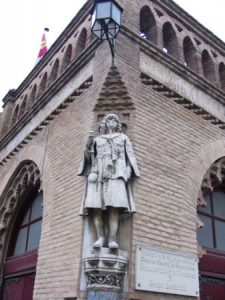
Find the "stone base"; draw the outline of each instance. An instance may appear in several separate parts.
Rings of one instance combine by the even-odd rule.
[[[124,276],[126,272],[128,262],[127,255],[126,251],[116,250],[117,253],[112,252],[109,248],[102,248],[98,250],[94,250],[92,254],[87,258],[83,259],[84,263],[84,271],[86,275],[87,283],[87,287],[91,296],[95,295],[99,295],[103,296],[103,294],[108,297],[109,293],[115,293],[113,297],[117,297],[117,293],[121,291]],[[109,299],[107,298],[92,298],[95,299]]]

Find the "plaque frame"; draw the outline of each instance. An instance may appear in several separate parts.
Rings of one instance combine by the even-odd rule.
[[[147,291],[170,294],[197,297],[199,296],[199,282],[198,259],[197,255],[186,254],[175,251],[161,249],[140,244],[136,244],[136,266],[135,273],[136,277],[135,288],[137,290]]]

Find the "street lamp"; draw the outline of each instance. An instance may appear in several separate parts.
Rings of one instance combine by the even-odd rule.
[[[119,31],[121,22],[121,17],[123,9],[113,0],[96,0],[93,8],[92,15],[92,32],[101,40],[107,40],[109,43],[112,56],[113,60],[114,58],[114,41]]]

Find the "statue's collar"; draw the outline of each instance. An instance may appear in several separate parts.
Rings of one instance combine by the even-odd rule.
[[[113,139],[119,136],[121,133],[114,133],[110,134],[102,135],[101,137],[105,139]]]

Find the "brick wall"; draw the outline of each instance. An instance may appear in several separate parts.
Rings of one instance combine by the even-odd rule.
[[[179,251],[180,253],[197,254],[196,229],[196,213],[197,197],[202,179],[206,171],[214,161],[224,155],[224,131],[158,92],[152,86],[143,84],[140,78],[143,60],[138,39],[127,32],[119,35],[116,44],[116,54],[115,63],[134,105],[135,110],[127,111],[125,107],[120,113],[127,117],[127,135],[131,138],[142,177],[134,182],[133,189],[137,212],[132,219],[133,224],[131,231],[132,236],[128,275],[129,281],[129,299],[180,300],[194,298],[135,291],[135,245],[139,243],[149,246]],[[76,175],[89,131],[94,129],[97,133],[100,116],[105,115],[105,111],[93,111],[111,64],[109,45],[105,42],[98,47],[92,62],[94,73],[90,75],[90,69],[81,71],[77,78],[86,78],[93,75],[93,85],[60,112],[49,125],[32,137],[26,145],[7,160],[1,168],[0,195],[20,161],[31,159],[37,164],[42,175],[44,202],[44,213],[35,284],[34,299],[39,300],[72,298],[79,297],[83,227],[83,219],[78,214],[84,188],[84,179]],[[189,90],[184,88],[185,97],[192,101],[198,94],[198,102],[213,112],[220,110],[217,101],[211,96],[204,97],[203,92],[193,84]],[[126,9],[123,22],[129,24],[129,28],[137,31],[139,27],[138,1],[132,7],[127,0],[122,3]],[[170,71],[169,87],[173,90],[180,79],[176,71]],[[158,80],[164,76],[160,73],[163,69],[155,68],[150,63],[151,75]],[[63,101],[64,95],[59,93],[58,97]],[[72,79],[67,87],[76,83]],[[166,68],[164,61],[159,62]],[[40,122],[44,115],[40,114]]]

